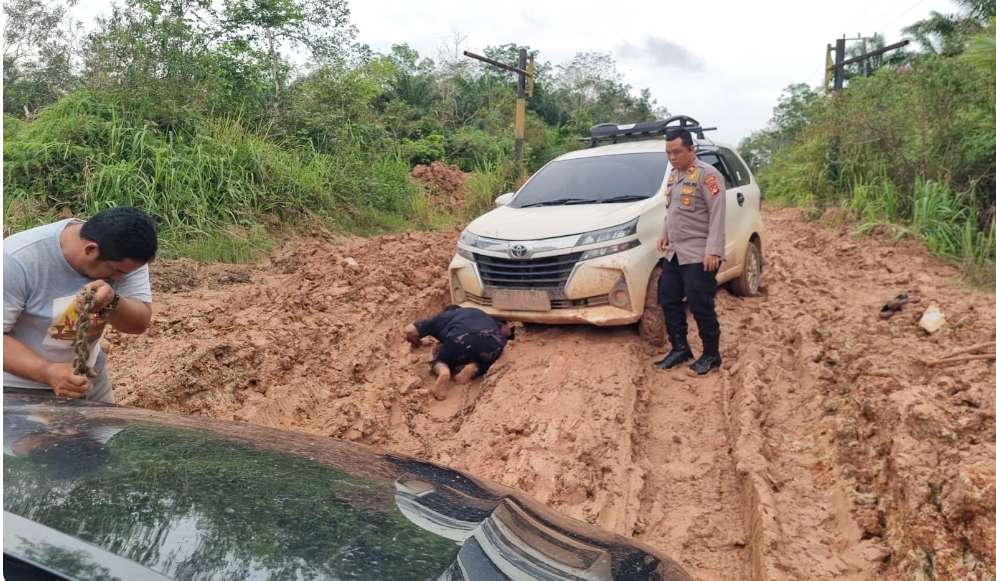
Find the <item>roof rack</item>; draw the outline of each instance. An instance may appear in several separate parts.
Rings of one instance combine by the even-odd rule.
[[[676,115],[663,120],[658,120],[649,122],[625,124],[609,123],[598,124],[592,127],[590,138],[582,138],[583,141],[589,141],[590,147],[596,147],[599,142],[606,141],[617,143],[624,141],[644,139],[666,134],[669,130],[684,129],[695,135],[700,139],[705,139],[704,132],[716,130],[716,127],[703,127],[696,119],[683,115]]]

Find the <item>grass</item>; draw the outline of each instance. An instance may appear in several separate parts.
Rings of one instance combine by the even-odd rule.
[[[176,242],[169,241],[160,254],[167,258],[186,257],[202,262],[245,263],[255,262],[270,252],[274,244],[273,240],[264,227],[257,225],[247,231],[232,227],[222,231],[206,233],[193,239]]]
[[[330,154],[275,141],[246,129],[238,119],[192,119],[181,129],[162,130],[153,123],[129,115],[112,98],[78,91],[41,111],[31,123],[4,117],[4,215],[5,233],[48,222],[63,214],[85,217],[112,206],[129,205],[140,207],[157,219],[165,253],[202,259],[241,262],[252,259],[269,246],[270,236],[263,224],[268,216],[283,227],[321,223],[335,230],[364,235],[415,227],[445,227],[449,218],[428,206],[408,176],[409,168],[398,148],[365,148],[362,139],[344,142]]]
[[[968,279],[979,286],[996,288],[996,222],[992,222],[987,230],[979,229],[980,221],[974,192],[956,192],[943,183],[917,178],[911,191],[907,195],[884,178],[877,181],[859,184],[853,187],[852,194],[840,203],[844,212],[836,218],[855,222],[854,231],[856,235],[865,235],[873,232],[888,232],[893,239],[912,238],[920,240],[931,253],[960,267]],[[823,214],[823,208],[810,206],[809,217],[816,218]],[[905,199],[909,200],[909,210],[904,210],[900,202]],[[782,198],[779,203],[787,202]]]
[[[494,208],[495,197],[513,190],[514,167],[506,160],[499,160],[478,164],[467,180],[466,185],[467,195],[464,208],[464,216],[467,220],[471,220]]]

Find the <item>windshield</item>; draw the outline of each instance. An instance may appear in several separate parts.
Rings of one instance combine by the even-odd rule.
[[[521,190],[509,206],[516,208],[549,205],[630,202],[651,197],[661,188],[668,165],[665,154],[659,152],[609,155],[569,159],[552,162],[539,171]]]

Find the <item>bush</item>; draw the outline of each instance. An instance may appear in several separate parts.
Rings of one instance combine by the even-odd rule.
[[[408,140],[404,140],[402,148],[403,148],[404,156],[410,165],[427,165],[444,157],[446,153],[445,148],[445,138],[436,132],[421,139],[414,141]]]
[[[757,174],[767,196],[787,202],[819,206],[840,205],[867,224],[898,223],[923,239],[928,248],[938,255],[961,260],[968,270],[988,269],[996,257],[993,233],[996,223],[996,107],[989,61],[967,58],[921,57],[905,72],[882,69],[871,76],[854,80],[838,99],[824,98],[809,107],[809,122],[790,145],[775,151],[770,164]]]
[[[465,171],[471,171],[477,167],[511,157],[514,150],[514,139],[489,135],[483,131],[474,127],[461,127],[446,140],[446,158],[448,162],[456,165]]]
[[[53,213],[64,212],[85,216],[117,205],[134,205],[143,208],[158,219],[167,253],[199,248],[199,240],[214,248],[227,239],[234,248],[245,238],[221,233],[243,230],[254,232],[264,215],[273,215],[285,224],[312,223],[312,217],[346,228],[356,225],[366,231],[397,227],[410,210],[415,188],[408,178],[408,165],[399,150],[369,150],[361,143],[344,142],[329,154],[278,143],[246,129],[236,120],[187,119],[182,128],[174,126],[165,132],[155,123],[125,113],[112,97],[77,92],[42,110],[31,124],[5,118],[4,167],[4,217],[24,227],[48,220]],[[24,207],[36,209],[26,219]],[[239,258],[240,249],[226,255]]]
[[[467,177],[466,188],[467,193],[464,208],[465,219],[471,220],[494,208],[494,201],[497,196],[513,190],[516,180],[514,163],[509,160],[499,159],[481,164]]]

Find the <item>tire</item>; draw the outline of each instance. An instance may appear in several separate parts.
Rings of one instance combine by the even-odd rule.
[[[740,275],[730,283],[730,288],[734,294],[743,297],[752,297],[756,296],[760,293],[763,265],[761,252],[757,242],[752,239],[748,244],[744,260],[744,268]]]
[[[659,347],[666,343],[666,328],[663,310],[658,303],[658,284],[663,267],[658,265],[652,271],[648,285],[643,314],[638,324],[640,337],[652,346]]]

